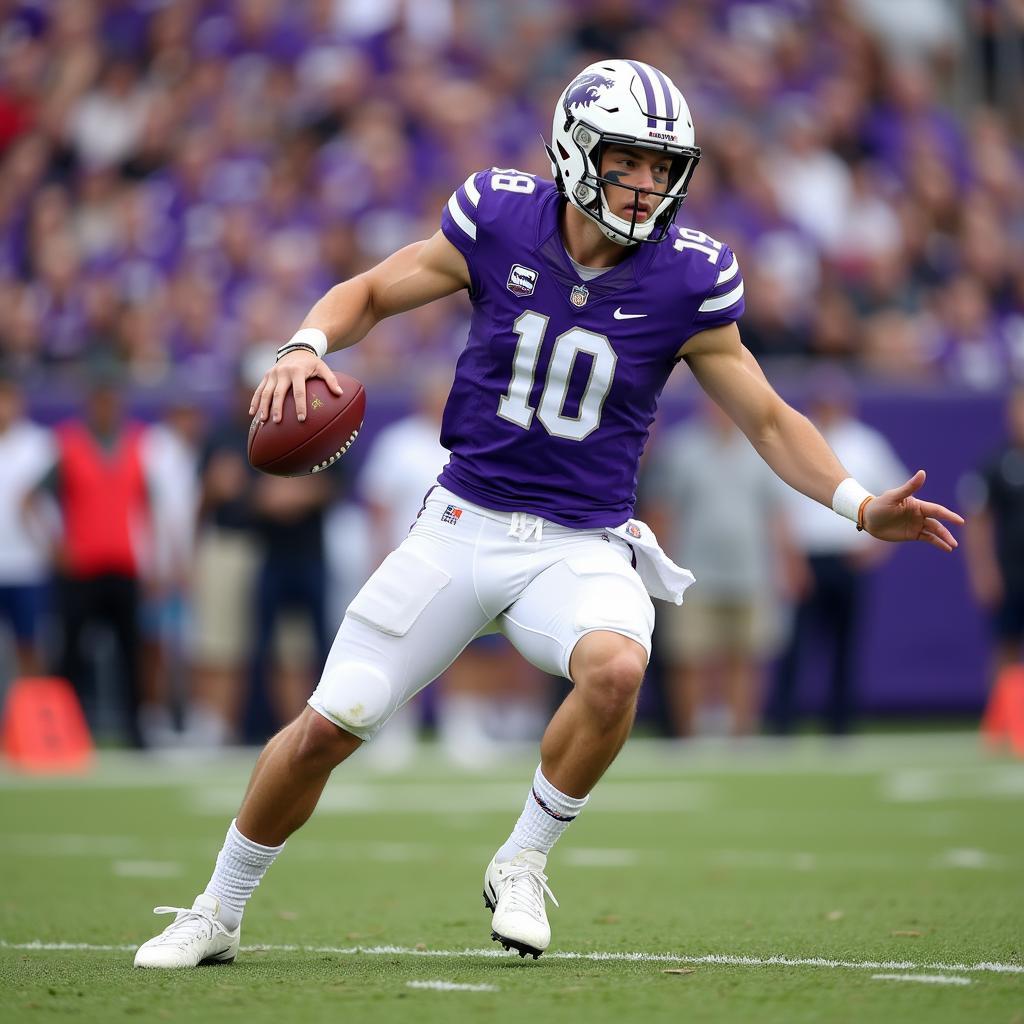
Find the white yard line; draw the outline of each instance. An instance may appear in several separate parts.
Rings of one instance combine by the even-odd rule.
[[[932,984],[956,985],[963,986],[973,984],[971,979],[954,975],[926,975],[904,974],[890,974],[880,973],[871,975],[872,980],[886,980]]]
[[[954,848],[945,851],[931,862],[931,867],[946,867],[968,869],[990,869],[1003,867],[1005,863],[1005,858],[993,855],[979,849],[971,848]]]
[[[214,857],[218,846],[207,840],[144,841],[134,837],[94,837],[72,834],[13,834],[0,836],[0,854],[27,858],[50,857],[93,859],[114,858],[112,870],[117,874],[140,877],[170,877],[181,873],[182,863],[153,858],[145,859],[146,850],[185,857]],[[451,861],[454,852],[438,844],[365,840],[340,840],[334,841],[304,840],[289,856],[306,861],[335,863],[342,859],[360,862],[395,863],[421,862],[442,856]],[[564,860],[567,865],[580,868],[609,868],[665,864],[668,855],[660,851],[646,851],[637,849],[577,847],[567,851]],[[461,847],[454,855],[466,863],[485,863],[493,853],[491,847]]]
[[[884,801],[897,803],[927,803],[961,801],[1018,799],[1024,795],[1024,765],[991,763],[978,765],[957,765],[953,767],[900,769],[883,775],[881,779],[881,796]]]
[[[46,856],[80,858],[96,857],[100,858],[113,857],[128,858],[140,855],[146,843],[137,837],[121,836],[92,836],[77,834],[7,834],[0,837],[0,853],[32,857]]]
[[[443,991],[474,992],[496,992],[500,990],[497,986],[488,984],[474,984],[456,983],[439,980],[415,980],[406,982],[407,988]]]
[[[525,789],[522,782],[476,782],[467,780],[442,786],[435,783],[401,783],[339,782],[326,790],[317,805],[317,815],[384,814],[451,814],[455,808],[459,814],[504,814],[521,809]],[[630,782],[606,780],[594,794],[588,806],[588,816],[604,812],[624,813],[685,812],[703,809],[710,804],[712,795],[710,784],[685,780],[657,780],[639,786]],[[237,809],[240,794],[237,787],[205,786],[190,793],[190,804],[196,812],[220,817]]]
[[[564,864],[579,868],[592,868],[630,867],[637,866],[642,861],[651,862],[656,860],[660,862],[663,858],[651,855],[639,850],[607,848],[577,848],[565,850]]]
[[[582,952],[555,950],[544,955],[546,959],[623,962],[677,963],[759,967],[772,966],[884,971],[914,971],[923,970],[963,973],[983,972],[1005,974],[1024,974],[1024,964],[983,961],[975,963],[918,963],[910,961],[861,961],[795,957],[780,955],[761,957],[722,954],[688,955],[664,953],[598,951]],[[295,952],[344,956],[365,956],[369,955],[464,959],[473,958],[507,958],[511,955],[497,948],[461,949],[422,949],[390,945],[368,946],[346,946],[257,945],[242,947],[242,952]],[[36,951],[65,951],[130,952],[137,948],[133,945],[104,945],[81,943],[35,941],[26,943],[16,943],[0,940],[0,949]]]
[[[177,862],[146,860],[114,860],[111,866],[112,873],[117,877],[134,878],[173,878],[182,874],[182,865]]]
[[[879,852],[859,854],[828,852],[731,849],[673,853],[674,860],[740,871],[890,871],[899,869],[1016,871],[1023,865],[1021,856],[1009,857],[967,847],[948,849],[925,860],[918,856]],[[0,836],[0,855],[32,858],[47,857],[114,860],[114,874],[141,877],[173,877],[181,873],[183,860],[215,857],[217,844],[207,839],[147,840],[139,837],[68,834],[13,834]],[[442,856],[469,864],[486,861],[493,852],[490,847],[464,847],[454,851],[436,844],[372,840],[304,840],[289,852],[290,859],[316,863],[346,861],[402,864],[425,861]],[[585,869],[665,866],[671,856],[663,850],[577,847],[564,850],[560,855],[567,866]],[[174,868],[157,866],[147,875],[145,864],[166,865],[173,863],[164,857],[177,857]],[[136,870],[118,864],[143,865]]]

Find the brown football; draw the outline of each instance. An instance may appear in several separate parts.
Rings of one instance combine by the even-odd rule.
[[[356,438],[363,422],[366,403],[365,389],[358,380],[343,373],[335,372],[343,393],[336,396],[320,378],[311,378],[306,381],[307,416],[305,422],[299,422],[296,416],[293,392],[289,391],[285,398],[280,422],[253,420],[248,434],[248,458],[253,467],[266,473],[281,476],[297,476],[320,472],[332,465],[346,453]]]

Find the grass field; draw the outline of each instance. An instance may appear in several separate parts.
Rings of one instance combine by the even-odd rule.
[[[131,968],[133,948],[169,921],[149,914],[156,904],[188,904],[205,882],[255,755],[249,751],[196,764],[105,754],[89,779],[33,780],[0,773],[0,1016],[3,1021],[221,1020],[326,1022],[339,1020],[516,1022],[673,1020],[703,1022],[988,1021],[1024,1024],[1024,763],[985,756],[966,734],[867,737],[838,748],[811,737],[786,746],[711,744],[683,750],[637,740],[625,751],[549,861],[551,885],[562,906],[552,911],[553,947],[538,961],[522,960],[492,944],[480,894],[482,869],[521,808],[534,761],[521,758],[481,777],[458,774],[425,751],[417,765],[398,776],[377,776],[356,757],[332,779],[318,813],[273,866],[246,914],[242,952],[235,965],[180,972],[142,972]]]

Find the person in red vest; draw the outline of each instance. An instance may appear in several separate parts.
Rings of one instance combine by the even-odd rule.
[[[57,461],[49,483],[57,499],[64,529],[54,558],[57,574],[57,609],[63,636],[56,670],[74,684],[89,718],[95,719],[95,689],[82,642],[89,626],[108,627],[117,645],[119,690],[124,726],[132,746],[143,746],[138,720],[139,696],[139,630],[138,615],[142,561],[149,532],[150,507],[141,454],[142,426],[123,418],[118,375],[107,369],[92,373],[84,418],[68,420],[56,429]]]

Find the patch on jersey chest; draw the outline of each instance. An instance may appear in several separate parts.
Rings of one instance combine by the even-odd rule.
[[[539,275],[538,271],[515,263],[511,268],[507,284],[508,290],[519,297],[525,297],[533,294]]]
[[[587,303],[589,296],[589,289],[584,285],[574,286],[570,294],[570,300],[573,305],[578,308],[582,307]]]

